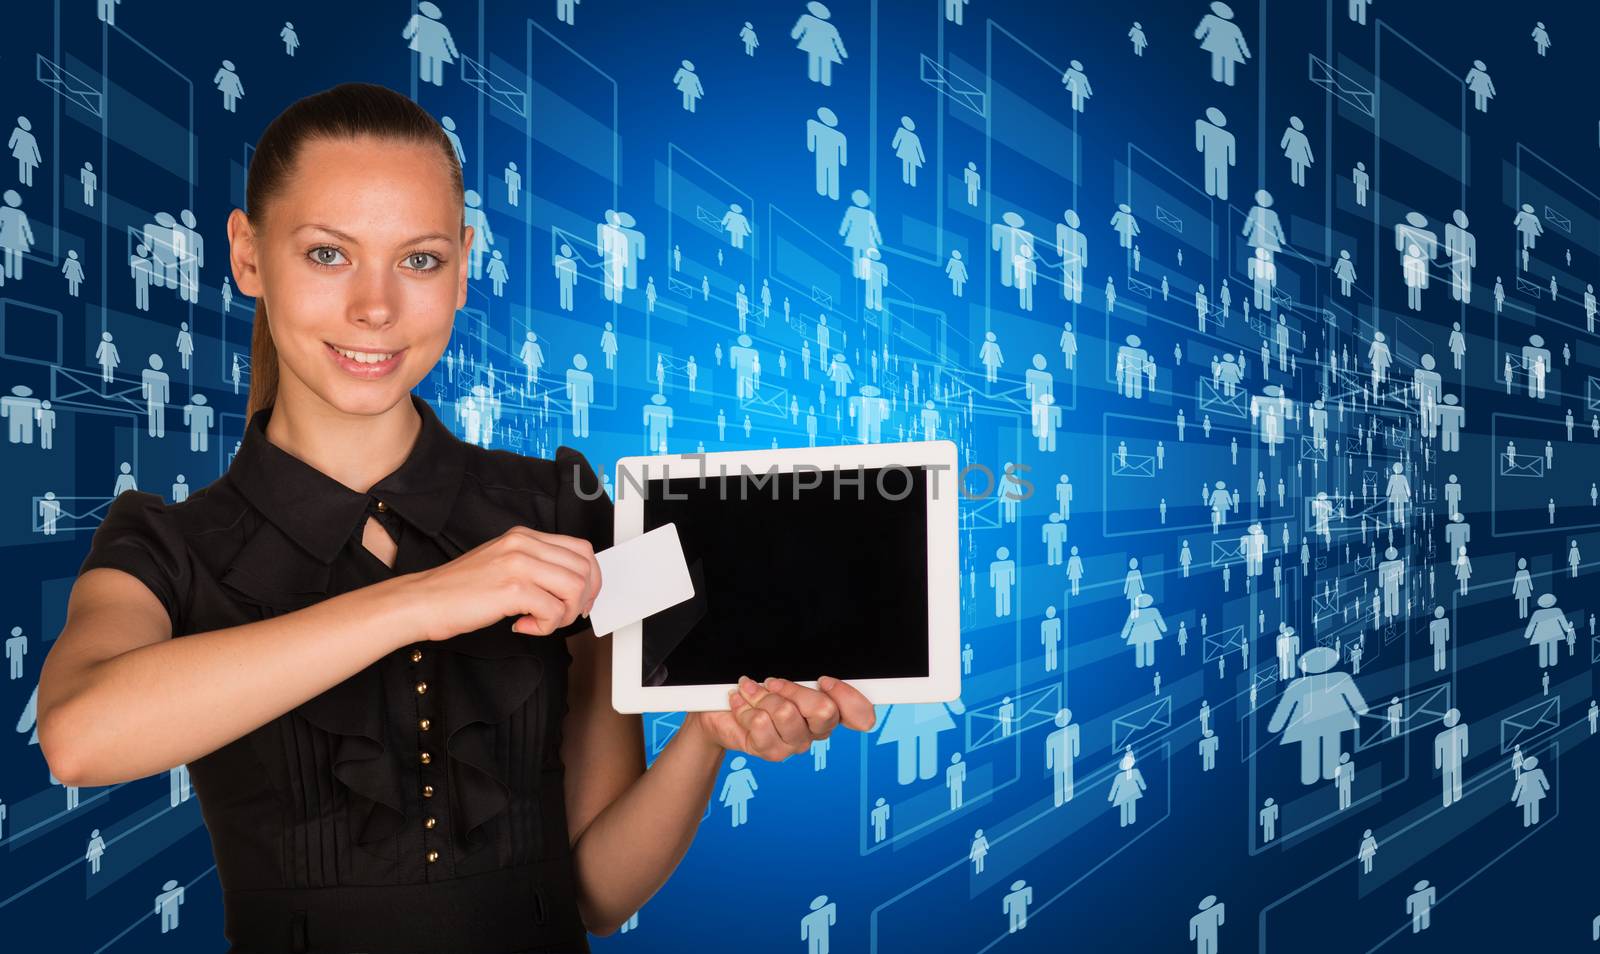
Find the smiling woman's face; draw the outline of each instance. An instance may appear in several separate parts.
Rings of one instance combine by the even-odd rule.
[[[441,152],[436,146],[362,138],[304,143],[285,189],[273,197],[264,220],[251,220],[238,208],[228,218],[231,265],[240,291],[263,301],[280,364],[279,397],[303,390],[343,413],[369,415],[384,412],[405,398],[434,365],[448,345],[455,312],[465,304],[472,228],[462,229],[462,206]],[[364,353],[356,359],[340,354],[337,349]],[[377,355],[389,356],[380,361],[361,360]]]

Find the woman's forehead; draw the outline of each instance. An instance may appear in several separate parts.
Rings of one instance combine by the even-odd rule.
[[[373,228],[390,221],[404,228],[414,228],[427,219],[438,219],[432,226],[459,225],[462,206],[444,157],[427,146],[390,141],[344,140],[307,142],[279,198],[300,214],[291,216],[291,228],[303,222],[356,217],[371,221]]]

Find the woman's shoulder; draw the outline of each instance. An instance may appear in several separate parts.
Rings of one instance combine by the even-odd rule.
[[[513,511],[532,509],[533,525],[558,533],[582,537],[591,541],[597,550],[609,547],[613,538],[611,499],[597,472],[584,453],[566,445],[558,446],[552,457],[527,456],[506,450],[471,446],[466,473],[476,492]]]
[[[496,448],[485,448],[469,444],[470,450],[466,472],[482,489],[521,492],[533,491],[557,499],[580,489],[586,496],[605,489],[596,472],[583,452],[566,445],[558,446],[553,457],[536,457]]]

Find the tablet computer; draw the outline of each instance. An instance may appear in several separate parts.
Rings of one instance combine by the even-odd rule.
[[[721,710],[742,674],[759,681],[773,675],[813,688],[823,674],[848,681],[876,704],[949,701],[959,697],[958,480],[956,445],[946,440],[619,458],[614,471],[615,542],[620,544],[669,522],[675,524],[695,588],[694,597],[613,633],[613,707],[626,713]]]

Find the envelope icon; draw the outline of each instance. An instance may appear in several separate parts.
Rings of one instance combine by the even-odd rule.
[[[1312,53],[1309,65],[1309,78],[1311,82],[1327,90],[1342,101],[1369,116],[1375,116],[1375,96],[1373,92]]]
[[[1240,387],[1231,395],[1226,395],[1207,378],[1200,378],[1198,385],[1198,399],[1199,407],[1202,412],[1215,412],[1243,419],[1248,417],[1247,397],[1245,391]]]
[[[1496,455],[1500,463],[1500,477],[1544,477],[1544,460],[1542,456],[1534,455],[1515,454],[1509,456],[1502,453]]]
[[[740,402],[740,409],[781,417],[788,415],[788,389],[781,387],[762,387]]]
[[[696,209],[696,222],[710,232],[719,235],[725,230],[722,221],[722,216],[697,204]]]
[[[981,117],[985,117],[985,95],[982,90],[970,81],[960,76],[923,54],[921,58],[920,79],[955,102],[971,110]]]
[[[1590,411],[1600,411],[1600,379],[1590,375],[1587,379],[1586,390],[1586,408]]]
[[[583,267],[598,269],[603,266],[603,258],[597,254],[593,255],[585,254],[591,250],[598,252],[596,245],[559,226],[552,226],[552,256],[563,243],[571,247],[575,260]]]
[[[1256,691],[1256,704],[1258,708],[1264,701],[1274,697],[1279,683],[1279,668],[1276,662],[1260,666],[1255,672],[1252,677],[1254,687]]]
[[[1213,541],[1211,545],[1211,566],[1218,567],[1233,563],[1243,562],[1245,558],[1241,542],[1237,539],[1219,541]]]
[[[1441,722],[1451,707],[1449,682],[1445,682],[1409,693],[1400,697],[1401,711],[1398,733],[1387,712],[1388,703],[1373,704],[1359,724],[1356,746],[1357,751],[1398,738],[1414,730]]]
[[[1203,642],[1203,662],[1213,662],[1221,656],[1240,651],[1245,643],[1245,634],[1242,626],[1232,626],[1214,633],[1207,634]]]
[[[499,102],[511,110],[519,117],[525,117],[527,113],[527,93],[510,80],[495,74],[480,63],[467,56],[461,56],[461,79],[467,85],[479,88],[491,99]]]
[[[1153,478],[1155,474],[1155,457],[1148,455],[1142,455],[1113,453],[1111,457],[1112,463],[1112,475],[1118,477],[1138,477]]]
[[[1156,207],[1156,216],[1158,223],[1167,226],[1177,233],[1182,234],[1184,227],[1183,219],[1179,216],[1167,210],[1158,204]]]
[[[1572,232],[1572,220],[1547,205],[1544,211],[1544,215],[1545,219],[1558,228],[1568,233]]]
[[[1027,691],[1016,697],[1008,734],[999,718],[999,705],[968,709],[968,730],[971,737],[965,749],[969,752],[978,747],[1003,741],[1024,731],[1048,724],[1053,726],[1056,713],[1061,707],[1061,685],[1051,685]]]
[[[1137,744],[1171,726],[1172,707],[1171,696],[1166,696],[1157,701],[1145,704],[1113,720],[1113,752],[1120,752],[1127,747]]]
[[[1519,275],[1516,280],[1517,284],[1517,290],[1521,293],[1529,295],[1536,299],[1542,299],[1543,291],[1542,287],[1537,283],[1524,278]]]
[[[93,85],[71,73],[61,66],[41,56],[36,56],[36,79],[47,87],[56,89],[63,98],[75,103],[91,113],[97,118],[102,118],[102,98],[100,93]]]
[[[1560,729],[1560,695],[1549,698],[1501,720],[1501,754],[1508,754],[1519,744],[1525,746]]]
[[[1001,525],[998,517],[999,495],[990,493],[974,506],[964,506],[961,510],[961,529],[998,529]]]
[[[1325,462],[1328,460],[1328,452],[1326,440],[1319,448],[1314,435],[1301,435],[1300,441],[1301,455],[1302,460],[1309,460]]]

